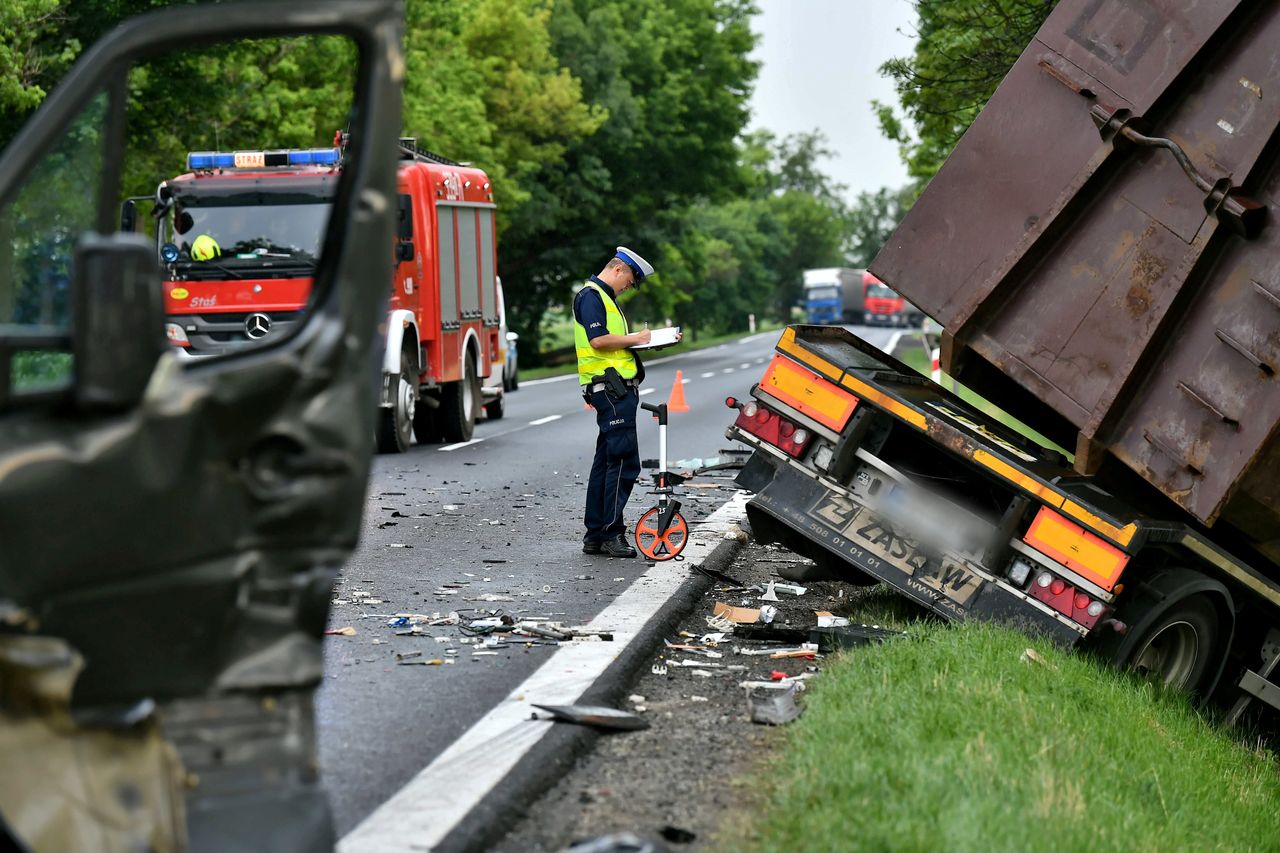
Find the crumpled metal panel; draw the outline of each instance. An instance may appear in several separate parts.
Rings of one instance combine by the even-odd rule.
[[[118,709],[152,701],[157,712],[142,753],[120,773],[151,760],[157,785],[168,778],[156,748],[178,755],[189,831],[139,844],[63,843],[64,837],[30,833],[56,811],[82,807],[100,830],[115,824],[108,790],[78,785],[75,773],[114,780],[107,751],[56,760],[58,744],[23,740],[50,726],[53,711],[22,719],[0,712],[0,766],[11,779],[19,757],[50,759],[41,769],[54,787],[44,800],[0,801],[5,823],[37,849],[77,849],[314,850],[333,846],[332,818],[317,774],[311,696],[322,674],[322,639],[334,573],[356,544],[373,444],[378,327],[385,317],[392,254],[365,248],[392,245],[402,77],[402,9],[397,0],[260,3],[253,21],[214,4],[166,10],[129,23],[90,50],[23,132],[37,142],[60,128],[106,72],[142,50],[172,48],[240,34],[267,37],[299,29],[350,35],[362,49],[362,89],[353,113],[353,140],[319,270],[309,320],[292,338],[241,356],[183,364],[168,353],[157,363],[141,404],[123,413],[76,411],[71,405],[7,412],[0,419],[0,635],[38,633],[82,654],[85,666],[69,693],[73,718],[118,721]],[[30,151],[9,151],[0,165],[0,187],[13,180]],[[153,825],[182,828],[147,799]]]
[[[1118,460],[1204,523],[1224,518],[1274,557],[1280,520],[1275,443],[1280,414],[1280,255],[1275,218],[1280,90],[1280,8],[1273,4],[1187,4],[1170,0],[1062,0],[875,262],[872,271],[944,325],[943,367],[981,393],[1009,401],[1008,379],[1047,406],[1046,429],[1078,433],[1076,468],[1091,474],[1108,458]]]

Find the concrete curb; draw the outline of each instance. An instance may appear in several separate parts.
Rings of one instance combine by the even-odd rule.
[[[508,776],[506,784],[496,787],[479,802],[435,850],[443,853],[488,849],[514,827],[538,798],[572,769],[578,758],[593,748],[601,734],[590,727],[564,724],[554,727],[519,762]],[[665,636],[698,604],[715,581],[707,575],[691,570],[690,575],[647,623],[624,653],[619,656],[578,700],[579,704],[599,704],[616,706]],[[745,543],[726,538],[698,566],[723,571],[735,560]]]

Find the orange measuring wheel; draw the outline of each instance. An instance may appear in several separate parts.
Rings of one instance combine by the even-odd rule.
[[[661,507],[656,505],[643,514],[636,525],[634,538],[637,548],[646,558],[657,561],[663,561],[676,558],[688,542],[688,527],[684,518],[678,511],[673,514],[665,531],[659,531]]]

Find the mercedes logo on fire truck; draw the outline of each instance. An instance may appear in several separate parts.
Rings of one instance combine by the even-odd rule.
[[[245,321],[245,330],[246,334],[250,339],[257,340],[263,338],[270,330],[272,322],[268,315],[261,313],[253,313],[248,316]]]

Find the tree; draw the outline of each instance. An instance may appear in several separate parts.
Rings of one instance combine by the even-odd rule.
[[[861,192],[848,216],[848,230],[844,250],[848,265],[857,268],[867,267],[906,214],[915,198],[914,189],[910,186],[895,190],[882,188],[874,192]]]
[[[757,65],[748,58],[756,40],[748,24],[754,8],[749,0],[554,0],[549,25],[555,53],[581,83],[583,99],[605,118],[599,130],[567,146],[562,161],[545,163],[536,171],[529,200],[512,213],[498,250],[513,325],[536,352],[541,317],[550,305],[566,303],[573,286],[601,267],[617,243],[656,257],[672,212],[698,199],[724,199],[739,191],[736,140],[748,121],[747,100]]]
[[[905,120],[888,105],[875,103],[883,135],[899,143],[909,173],[922,186],[934,175],[1049,14],[1058,0],[916,0],[919,38],[913,58],[895,58],[881,66],[881,73],[893,79]]]
[[[662,221],[665,238],[659,248],[660,280],[638,292],[629,311],[639,316],[675,316],[692,335],[746,329],[748,314],[789,320],[790,308],[801,297],[803,269],[839,265],[848,222],[840,185],[832,183],[819,167],[819,161],[830,155],[820,134],[802,134],[779,141],[768,132],[757,132],[743,139],[738,154],[738,183],[744,189],[739,197],[719,202],[702,201],[670,213]]]

